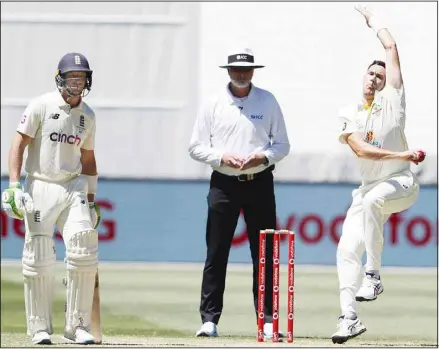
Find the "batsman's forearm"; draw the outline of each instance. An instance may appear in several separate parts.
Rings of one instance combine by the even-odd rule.
[[[19,182],[20,178],[21,170],[23,162],[23,157],[25,146],[17,146],[13,145],[10,150],[9,155],[9,159],[8,163],[9,167],[9,176],[10,182]]]
[[[94,151],[86,150],[82,150],[81,159],[82,170],[81,173],[86,179],[88,183],[88,191],[87,198],[89,202],[94,202],[95,198],[95,194],[97,190],[97,177],[98,173],[97,170],[97,166]]]
[[[82,163],[82,169],[81,174],[91,176],[95,176],[98,174],[97,170],[97,166],[94,157],[91,161],[87,161]]]

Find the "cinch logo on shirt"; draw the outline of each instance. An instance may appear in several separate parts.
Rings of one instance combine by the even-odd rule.
[[[253,119],[257,119],[262,120],[263,119],[263,115],[256,115],[252,114],[250,117]]]
[[[55,142],[62,143],[67,143],[73,145],[79,146],[81,142],[81,138],[77,136],[72,135],[68,135],[64,133],[58,133],[54,132],[50,134],[50,140]]]

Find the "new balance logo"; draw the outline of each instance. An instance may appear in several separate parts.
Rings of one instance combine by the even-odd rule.
[[[55,119],[55,120],[59,119],[60,114],[56,113],[51,115],[50,114],[49,119]]]
[[[36,210],[34,214],[34,222],[38,223],[41,222],[41,215],[39,210]]]

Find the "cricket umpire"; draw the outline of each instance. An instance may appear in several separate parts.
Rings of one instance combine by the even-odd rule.
[[[201,294],[200,312],[203,325],[195,336],[218,337],[217,327],[223,308],[223,298],[229,253],[241,210],[244,214],[253,264],[253,296],[256,315],[257,306],[259,231],[263,229],[276,229],[276,209],[273,178],[274,165],[281,160],[289,153],[290,145],[281,108],[272,93],[257,87],[251,82],[255,69],[265,67],[256,63],[251,49],[246,48],[231,53],[228,57],[227,64],[219,67],[227,69],[230,81],[215,97],[203,105],[196,119],[189,147],[189,154],[193,159],[210,165],[213,169],[207,198],[208,212],[206,231],[207,254],[204,267]],[[270,339],[272,332],[272,293],[267,291],[265,301],[265,336]],[[271,289],[272,275],[272,241],[267,239],[267,288]]]

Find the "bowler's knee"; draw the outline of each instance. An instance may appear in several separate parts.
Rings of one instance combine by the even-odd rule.
[[[363,198],[362,204],[364,212],[375,211],[382,211],[384,206],[384,200],[383,198],[373,194],[374,193],[367,193]]]
[[[73,234],[70,238],[66,243],[66,256],[67,268],[71,270],[78,269],[87,269],[85,268],[95,269],[97,268],[98,260],[98,235],[96,230],[93,229],[81,232]]]
[[[342,234],[337,247],[337,265],[351,263],[361,263],[359,254],[362,250],[360,249],[362,241],[353,239],[353,235],[347,236],[347,234]]]

